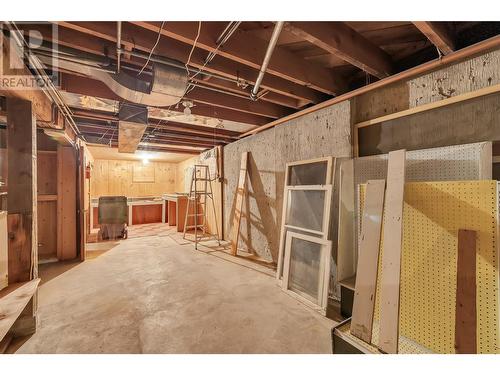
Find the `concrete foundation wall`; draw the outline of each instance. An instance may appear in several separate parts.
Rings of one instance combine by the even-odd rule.
[[[270,261],[276,262],[278,257],[279,235],[283,194],[285,166],[288,162],[325,156],[346,157],[351,156],[350,129],[350,102],[345,102],[293,120],[263,132],[228,145],[224,147],[224,169],[225,185],[224,220],[226,239],[230,238],[235,205],[235,195],[242,152],[249,151],[249,174],[250,178],[247,182],[248,193],[244,202],[239,247]]]
[[[500,83],[500,50],[489,53],[440,69],[410,80],[396,83],[288,122],[263,132],[228,145],[224,149],[225,195],[224,209],[226,234],[231,234],[231,225],[234,213],[235,195],[241,152],[250,151],[249,172],[250,176],[249,195],[244,203],[241,236],[239,247],[255,253],[269,260],[277,261],[282,203],[284,172],[286,162],[329,155],[344,157],[351,155],[351,124],[411,108]],[[360,155],[378,154],[401,148],[410,150],[489,140],[500,140],[500,93],[364,128],[359,133],[359,147]],[[335,224],[338,216],[333,214],[332,220]]]

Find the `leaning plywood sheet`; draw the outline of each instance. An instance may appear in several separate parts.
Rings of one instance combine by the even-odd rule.
[[[142,137],[148,125],[143,124],[121,121],[119,122],[118,141],[118,151],[121,153],[134,153],[142,139]]]
[[[384,239],[381,267],[380,292],[380,313],[379,348],[386,353],[397,353],[398,345],[399,317],[400,279],[400,267],[402,247],[404,191],[405,175],[405,165],[406,151],[404,150],[389,152],[387,186],[386,197],[384,207]]]
[[[373,317],[379,252],[383,209],[384,204],[385,180],[369,180],[366,186],[366,202],[363,213],[363,223],[360,247],[360,254],[358,263],[355,287],[355,293],[352,314],[351,333],[366,342],[371,343]]]
[[[406,181],[412,182],[429,181],[488,180],[492,178],[492,142],[474,143],[411,151],[406,152]],[[338,281],[354,276],[355,272],[351,260],[357,256],[357,245],[359,234],[359,218],[357,214],[359,210],[355,201],[349,202],[349,191],[347,197],[341,192],[340,201],[347,206],[351,205],[355,208],[353,220],[339,218],[339,233],[353,231],[354,243],[350,244],[344,241],[338,243]],[[353,159],[354,181],[354,193],[352,199],[357,195],[357,185],[363,184],[372,179],[385,179],[387,175],[387,154],[377,155],[357,158]],[[342,168],[350,161],[343,161],[341,167]],[[356,251],[354,255],[350,255],[352,251]]]
[[[433,352],[440,353],[455,353],[455,330],[458,230],[464,228],[477,231],[476,265],[477,353],[500,353],[499,314],[499,205],[497,181],[450,181],[448,182],[432,182],[406,183],[405,190],[403,245],[401,261],[399,345],[399,353],[413,353],[413,348],[405,344],[409,340]],[[383,252],[381,244],[373,329],[372,344],[378,345],[378,329],[380,317],[380,283],[381,271],[380,262]],[[359,206],[364,207],[364,185],[360,185]]]
[[[244,197],[246,193],[247,170],[248,162],[248,152],[243,152],[241,156],[241,160],[239,177],[238,184],[236,191],[236,195],[235,212],[233,220],[231,239],[231,252],[234,256],[237,254],[239,238],[243,204]]]
[[[339,209],[338,213],[339,219],[338,242],[337,265],[337,281],[345,280],[351,277],[355,274],[357,259],[357,251],[354,251],[354,237],[355,233],[353,224],[355,221],[355,204],[354,176],[353,159],[341,162],[339,182],[340,186],[339,193]]]
[[[36,279],[25,283],[16,288],[11,292],[0,298],[0,341],[3,339],[33,296],[41,279]]]

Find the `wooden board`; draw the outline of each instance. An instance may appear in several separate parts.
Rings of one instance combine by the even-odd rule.
[[[132,182],[136,183],[139,182],[147,182],[154,183],[155,181],[155,170],[154,165],[150,164],[137,163],[133,164],[133,175]]]
[[[477,323],[476,300],[476,231],[460,229],[458,233],[457,279],[456,300],[455,339],[456,353],[463,354],[477,354],[477,344],[476,331]]]
[[[154,182],[134,182],[134,165],[142,165],[141,161],[121,160],[112,160],[96,159],[93,163],[90,182],[91,197],[96,198],[101,196],[118,195],[133,197],[160,196],[166,193],[172,193],[176,191],[181,191],[184,189],[176,189],[177,170],[177,164],[168,162],[155,162],[151,161],[148,165],[154,167]]]
[[[74,259],[77,254],[77,238],[76,234],[77,220],[76,202],[77,192],[76,186],[77,176],[77,165],[75,151],[72,147],[63,147],[58,145],[58,164],[57,168],[58,178],[58,199],[57,204],[58,210],[57,214],[58,220],[58,234],[57,257],[61,260]]]
[[[37,159],[37,187],[38,185],[37,193],[40,195],[52,195],[57,194],[57,154],[51,151],[52,152],[38,152]]]
[[[0,341],[4,338],[21,314],[35,293],[37,289],[40,279],[37,279],[20,284],[10,286],[6,289],[0,295]]]
[[[401,265],[403,212],[404,196],[405,168],[406,150],[397,150],[389,153],[384,219],[383,248],[381,270],[380,320],[379,339],[379,347],[383,352],[394,354],[398,352],[399,318],[400,266]]]
[[[371,180],[367,182],[366,191],[362,222],[360,247],[356,278],[354,300],[352,314],[351,333],[366,342],[371,344],[375,298],[381,230],[385,188],[385,180]]]
[[[168,222],[169,226],[176,226],[177,224],[177,202],[173,201],[167,201],[167,209],[168,213],[167,214],[168,218]]]
[[[354,193],[355,189],[354,184],[354,161],[351,159],[342,162],[340,169],[339,209],[338,218],[339,221],[337,261],[337,278],[338,282],[351,277],[356,273],[356,257],[357,251],[354,246],[355,204]]]
[[[57,201],[38,201],[38,253],[39,259],[56,258],[57,256]]]
[[[133,153],[136,151],[138,146],[147,127],[147,125],[143,124],[133,123],[129,122],[119,121],[118,144],[118,151],[121,153]]]
[[[37,201],[36,196],[37,182],[36,125],[32,102],[18,99],[7,98],[8,148],[8,194],[7,198],[9,239],[9,283],[14,283],[28,281],[37,273],[37,224]]]
[[[98,207],[92,207],[93,212],[92,219],[92,228],[100,228],[100,225],[98,221]]]
[[[235,213],[233,219],[231,238],[231,253],[235,256],[237,252],[241,221],[243,202],[246,191],[247,170],[248,158],[248,152],[243,152],[241,158],[240,170],[238,184],[236,191],[236,196]]]

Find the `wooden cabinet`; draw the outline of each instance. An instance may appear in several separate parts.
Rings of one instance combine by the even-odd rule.
[[[140,224],[157,223],[162,223],[162,204],[156,204],[146,205],[142,204],[140,205],[132,205],[132,225]]]

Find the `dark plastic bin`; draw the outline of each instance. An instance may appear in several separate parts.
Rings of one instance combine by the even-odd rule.
[[[98,221],[101,227],[99,234],[101,239],[112,239],[120,237],[125,238],[127,237],[128,210],[127,201],[127,197],[123,196],[107,196],[99,198],[98,209]]]

